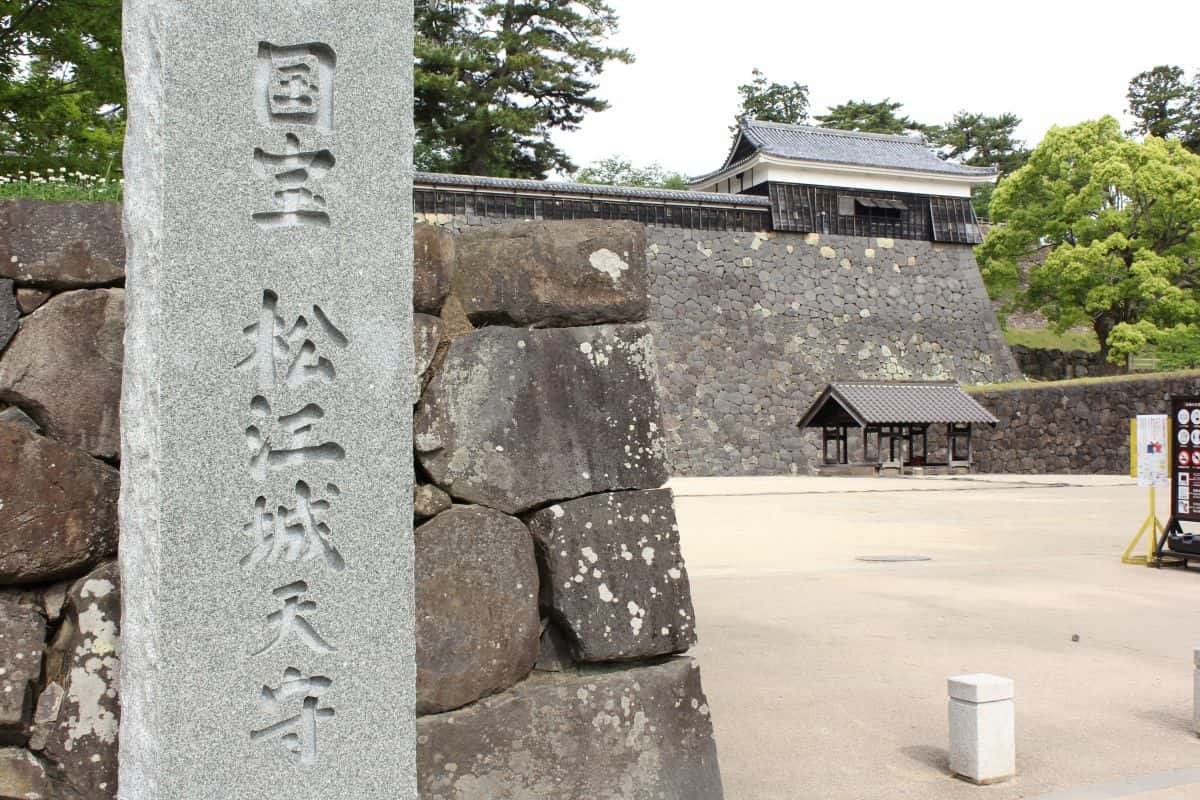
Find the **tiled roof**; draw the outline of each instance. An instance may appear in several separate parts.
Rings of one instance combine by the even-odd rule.
[[[902,424],[975,423],[996,425],[998,420],[954,382],[832,382],[810,409],[799,425],[806,428],[829,403],[836,403],[861,425]]]
[[[731,168],[734,154],[739,152],[738,142],[744,140],[758,152],[783,158],[815,162],[897,169],[929,173],[976,177],[997,175],[996,167],[974,167],[943,160],[921,139],[916,137],[863,133],[816,127],[757,121],[752,119],[742,119],[739,124],[739,135],[724,167],[708,176],[693,179],[698,182]]]
[[[756,208],[770,208],[770,198],[756,196],[696,192],[688,190],[673,190],[572,183],[434,173],[417,172],[414,176],[415,186],[450,187],[482,191],[515,192],[580,196],[694,204],[710,204]]]

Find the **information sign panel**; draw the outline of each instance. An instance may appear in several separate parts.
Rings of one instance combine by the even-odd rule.
[[[1164,415],[1140,415],[1137,417],[1136,448],[1137,454],[1136,463],[1138,483],[1139,487],[1168,488],[1170,480],[1169,470],[1170,448],[1168,440],[1168,417]]]
[[[1172,510],[1175,520],[1200,522],[1200,397],[1177,397],[1172,399],[1172,416],[1174,431],[1171,465]]]

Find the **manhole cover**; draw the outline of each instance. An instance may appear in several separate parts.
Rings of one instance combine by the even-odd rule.
[[[864,562],[881,563],[920,562],[932,561],[930,557],[919,555],[868,555],[866,556],[859,556],[856,560]]]

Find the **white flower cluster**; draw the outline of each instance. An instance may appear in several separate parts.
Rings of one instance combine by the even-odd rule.
[[[64,167],[56,169],[48,169],[44,173],[36,170],[27,171],[20,171],[12,175],[0,175],[0,185],[18,183],[43,184],[63,184],[72,183],[88,187],[98,187],[112,185],[124,185],[124,179],[113,179],[103,176],[87,174],[81,171],[69,171]]]

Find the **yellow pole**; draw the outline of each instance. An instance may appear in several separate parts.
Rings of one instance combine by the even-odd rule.
[[[1152,486],[1150,489],[1150,510],[1148,519],[1153,521],[1150,527],[1148,540],[1147,563],[1148,566],[1154,562],[1158,536],[1159,526],[1157,515],[1156,498],[1156,488]]]

